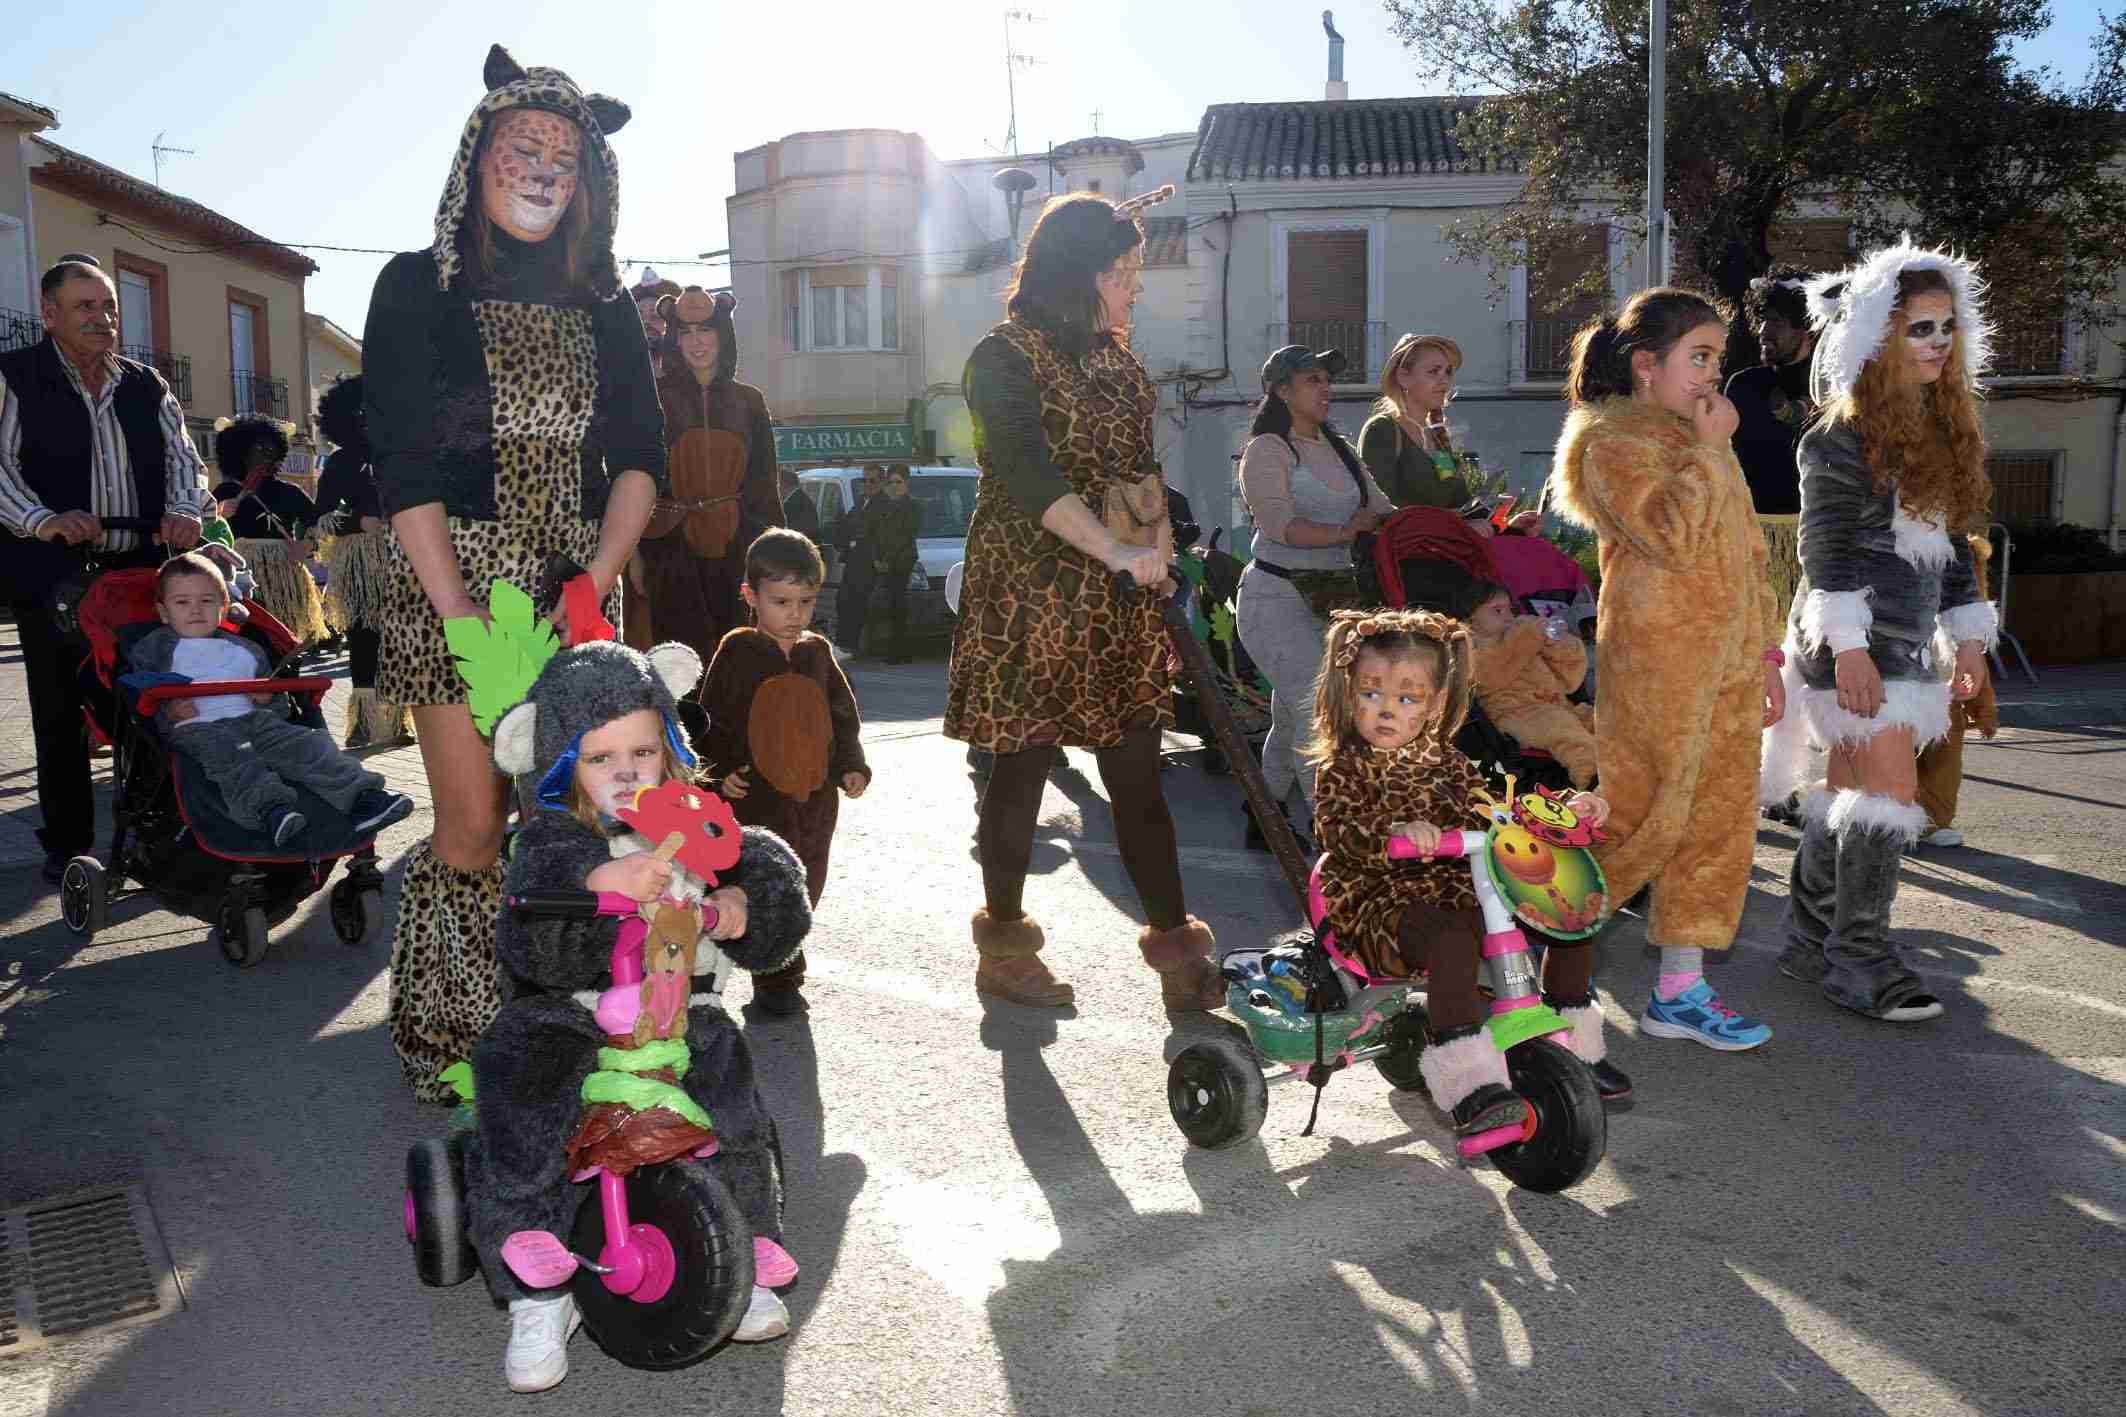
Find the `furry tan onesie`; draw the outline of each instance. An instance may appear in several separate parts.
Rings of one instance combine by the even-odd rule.
[[[1596,777],[1598,755],[1594,707],[1570,702],[1566,696],[1578,689],[1586,676],[1587,654],[1577,635],[1564,634],[1552,639],[1542,622],[1524,617],[1495,640],[1476,644],[1473,668],[1474,692],[1490,721],[1525,747],[1548,751],[1566,768],[1575,787],[1586,789]]]
[[[1598,632],[1602,655],[1597,733],[1602,795],[1610,802],[1609,845],[1598,850],[1613,902],[1627,902],[1645,883],[1653,882],[1649,939],[1662,946],[1729,948],[1743,909],[1753,852],[1764,681],[1763,651],[1780,639],[1766,573],[1766,551],[1739,464],[1729,448],[1700,445],[1685,419],[1628,398],[1611,398],[1571,411],[1556,453],[1552,484],[1560,513],[1600,535]]]

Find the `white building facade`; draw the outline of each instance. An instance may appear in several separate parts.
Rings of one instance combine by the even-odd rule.
[[[1268,352],[1289,342],[1342,349],[1350,359],[1333,420],[1353,438],[1376,396],[1382,359],[1404,332],[1446,334],[1465,354],[1450,418],[1468,447],[1530,494],[1541,486],[1562,421],[1565,341],[1601,302],[1555,298],[1515,270],[1501,299],[1485,269],[1453,260],[1442,229],[1479,209],[1512,201],[1522,178],[1461,152],[1451,133],[1466,99],[1415,98],[1213,105],[1195,130],[1135,141],[1088,137],[1035,156],[938,161],[916,134],[870,130],[798,134],[736,156],[737,192],[727,201],[743,375],[767,394],[785,462],[973,459],[959,377],[969,349],[1000,316],[1013,259],[1049,194],[1091,189],[1120,200],[1171,182],[1177,195],[1147,212],[1146,272],[1131,343],[1161,391],[1155,442],[1169,482],[1188,494],[1205,529],[1243,524],[1232,478]],[[2126,508],[2126,414],[2112,395],[2072,397],[2077,377],[2116,381],[2126,370],[2115,341],[2064,321],[2013,341],[1987,406],[1999,514],[2009,521],[2056,520],[2119,531]],[[1605,268],[1612,304],[1641,286],[1642,253],[1624,232],[1591,222],[1554,266],[1556,289],[1589,263]],[[1847,250],[1846,226],[1827,212],[1776,234],[1777,255],[1822,267]],[[998,171],[1015,165],[1033,176],[1015,241]]]

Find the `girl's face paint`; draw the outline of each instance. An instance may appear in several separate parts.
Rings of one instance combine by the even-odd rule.
[[[657,786],[663,779],[666,741],[662,717],[653,707],[633,711],[583,735],[579,742],[575,778],[580,793],[599,811],[610,817],[622,807],[631,806],[639,789]]]
[[[1893,314],[1893,326],[1903,342],[1902,382],[1931,384],[1940,378],[1952,353],[1957,326],[1952,296],[1942,291],[1930,291],[1910,297],[1905,306]]]
[[[720,335],[711,323],[691,324],[681,321],[677,341],[679,350],[688,368],[698,374],[713,373],[720,351]]]
[[[583,138],[579,127],[565,118],[538,110],[518,109],[506,112],[496,119],[479,163],[481,209],[488,219],[518,241],[538,242],[550,235],[570,206],[577,190]]]

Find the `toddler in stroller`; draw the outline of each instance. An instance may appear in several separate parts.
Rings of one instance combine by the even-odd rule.
[[[78,622],[91,650],[82,668],[83,696],[92,735],[114,749],[114,827],[108,867],[90,854],[69,861],[61,882],[61,914],[71,929],[90,936],[107,924],[110,903],[131,877],[170,910],[209,921],[225,958],[242,967],[264,958],[268,931],[327,880],[334,859],[349,858],[348,870],[331,895],[332,924],[342,940],[356,944],[368,934],[366,893],[382,889],[374,853],[374,833],[411,811],[412,802],[354,763],[328,765],[333,784],[314,788],[307,779],[285,783],[285,812],[300,819],[291,831],[277,814],[282,840],[237,793],[254,790],[252,762],[240,763],[242,778],[191,752],[188,737],[241,721],[257,726],[250,741],[321,730],[320,702],[331,681],[276,674],[299,647],[282,625],[254,604],[240,629],[227,621],[226,585],[214,563],[194,553],[157,569],[116,570],[97,579],[80,604]],[[189,678],[190,659],[177,657],[175,643],[206,644],[240,672]],[[263,706],[291,695],[294,721]],[[160,669],[139,672],[143,658]],[[173,745],[160,725],[179,735]]]
[[[1374,534],[1354,549],[1354,558],[1369,601],[1391,609],[1426,609],[1457,617],[1465,615],[1477,586],[1504,581],[1487,540],[1453,508],[1412,506],[1391,514]],[[1568,769],[1548,752],[1520,743],[1472,701],[1453,746],[1481,769],[1494,790],[1501,791],[1509,774],[1525,787],[1564,791],[1574,786]]]

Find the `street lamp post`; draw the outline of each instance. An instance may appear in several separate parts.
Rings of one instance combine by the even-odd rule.
[[[1667,217],[1665,211],[1665,51],[1667,20],[1667,0],[1649,0],[1649,78],[1648,157],[1646,185],[1646,283],[1649,288],[1667,283]]]

